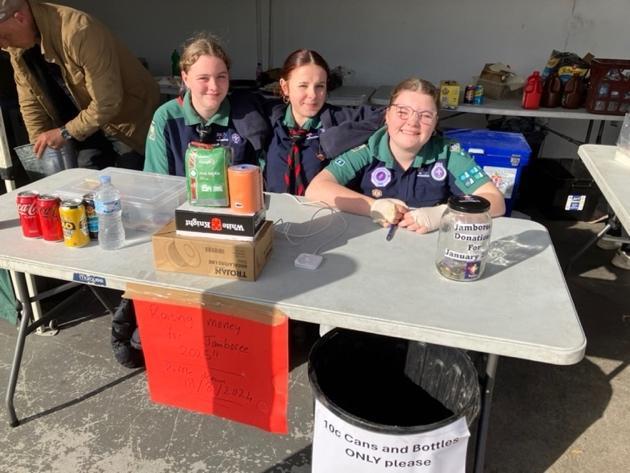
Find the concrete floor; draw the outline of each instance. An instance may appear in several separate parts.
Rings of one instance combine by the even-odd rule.
[[[106,473],[131,472],[309,473],[312,424],[312,398],[302,354],[294,355],[290,377],[289,436],[274,435],[229,421],[154,404],[148,398],[144,371],[123,369],[114,362],[109,347],[109,317],[95,317],[64,329],[55,337],[29,336],[16,395],[16,408],[23,424],[13,429],[0,416],[0,473],[64,472]],[[622,473],[630,469],[630,370],[626,369],[630,358],[630,272],[613,268],[609,263],[614,252],[592,248],[575,266],[567,281],[588,340],[587,357],[578,365],[561,367],[507,358],[501,358],[490,427],[486,467],[487,473],[604,473]],[[552,221],[548,226],[561,261],[602,225]],[[17,330],[0,320],[0,388],[5,391]],[[93,316],[103,313],[98,304],[75,304],[75,315]]]

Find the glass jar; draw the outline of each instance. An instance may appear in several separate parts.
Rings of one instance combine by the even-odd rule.
[[[436,266],[441,275],[447,278],[458,281],[470,281],[478,279],[484,271],[491,235],[492,219],[489,213],[490,203],[487,199],[474,195],[464,195],[462,196],[451,196],[448,200],[448,206],[441,219],[439,229],[438,249],[436,259]]]

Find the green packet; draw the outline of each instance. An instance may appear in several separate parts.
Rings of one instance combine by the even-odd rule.
[[[222,146],[214,146],[195,142],[191,142],[188,146],[185,156],[185,163],[187,183],[187,194],[189,203],[196,206],[219,207],[229,207],[229,196],[227,170],[231,162],[231,148]]]

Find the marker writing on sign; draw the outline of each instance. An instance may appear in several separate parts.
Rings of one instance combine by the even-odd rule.
[[[388,230],[386,237],[386,241],[388,241],[392,240],[397,228],[397,225],[395,225],[391,224]]]

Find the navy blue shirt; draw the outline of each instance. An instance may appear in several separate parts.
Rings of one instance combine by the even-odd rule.
[[[164,104],[155,112],[147,138],[144,171],[181,176],[185,176],[185,153],[190,142],[195,141],[226,146],[230,147],[233,152],[233,159],[232,164],[258,164],[258,155],[253,146],[245,137],[238,133],[231,117],[232,111],[229,98],[224,99],[215,115],[205,122],[197,113],[192,106],[189,90],[182,99],[174,99]]]
[[[404,170],[394,158],[389,148],[389,135],[384,127],[372,135],[366,144],[344,153],[332,161],[326,169],[330,172],[340,184],[348,186],[356,185],[362,194],[375,198],[396,198],[404,201],[411,208],[427,207],[446,202],[450,195],[471,194],[484,184],[491,181],[481,167],[464,151],[457,142],[439,137],[432,137],[421,149],[408,169]]]
[[[295,128],[296,124],[292,114],[291,106],[288,106],[283,118],[276,121],[273,128],[273,136],[266,154],[264,174],[265,182],[265,189],[270,192],[282,193],[287,191],[283,178],[287,169],[287,160],[293,144],[289,134],[289,129]],[[328,164],[320,145],[320,134],[323,130],[319,115],[306,121],[301,128],[307,131],[303,143],[299,146],[304,179],[306,184]]]

